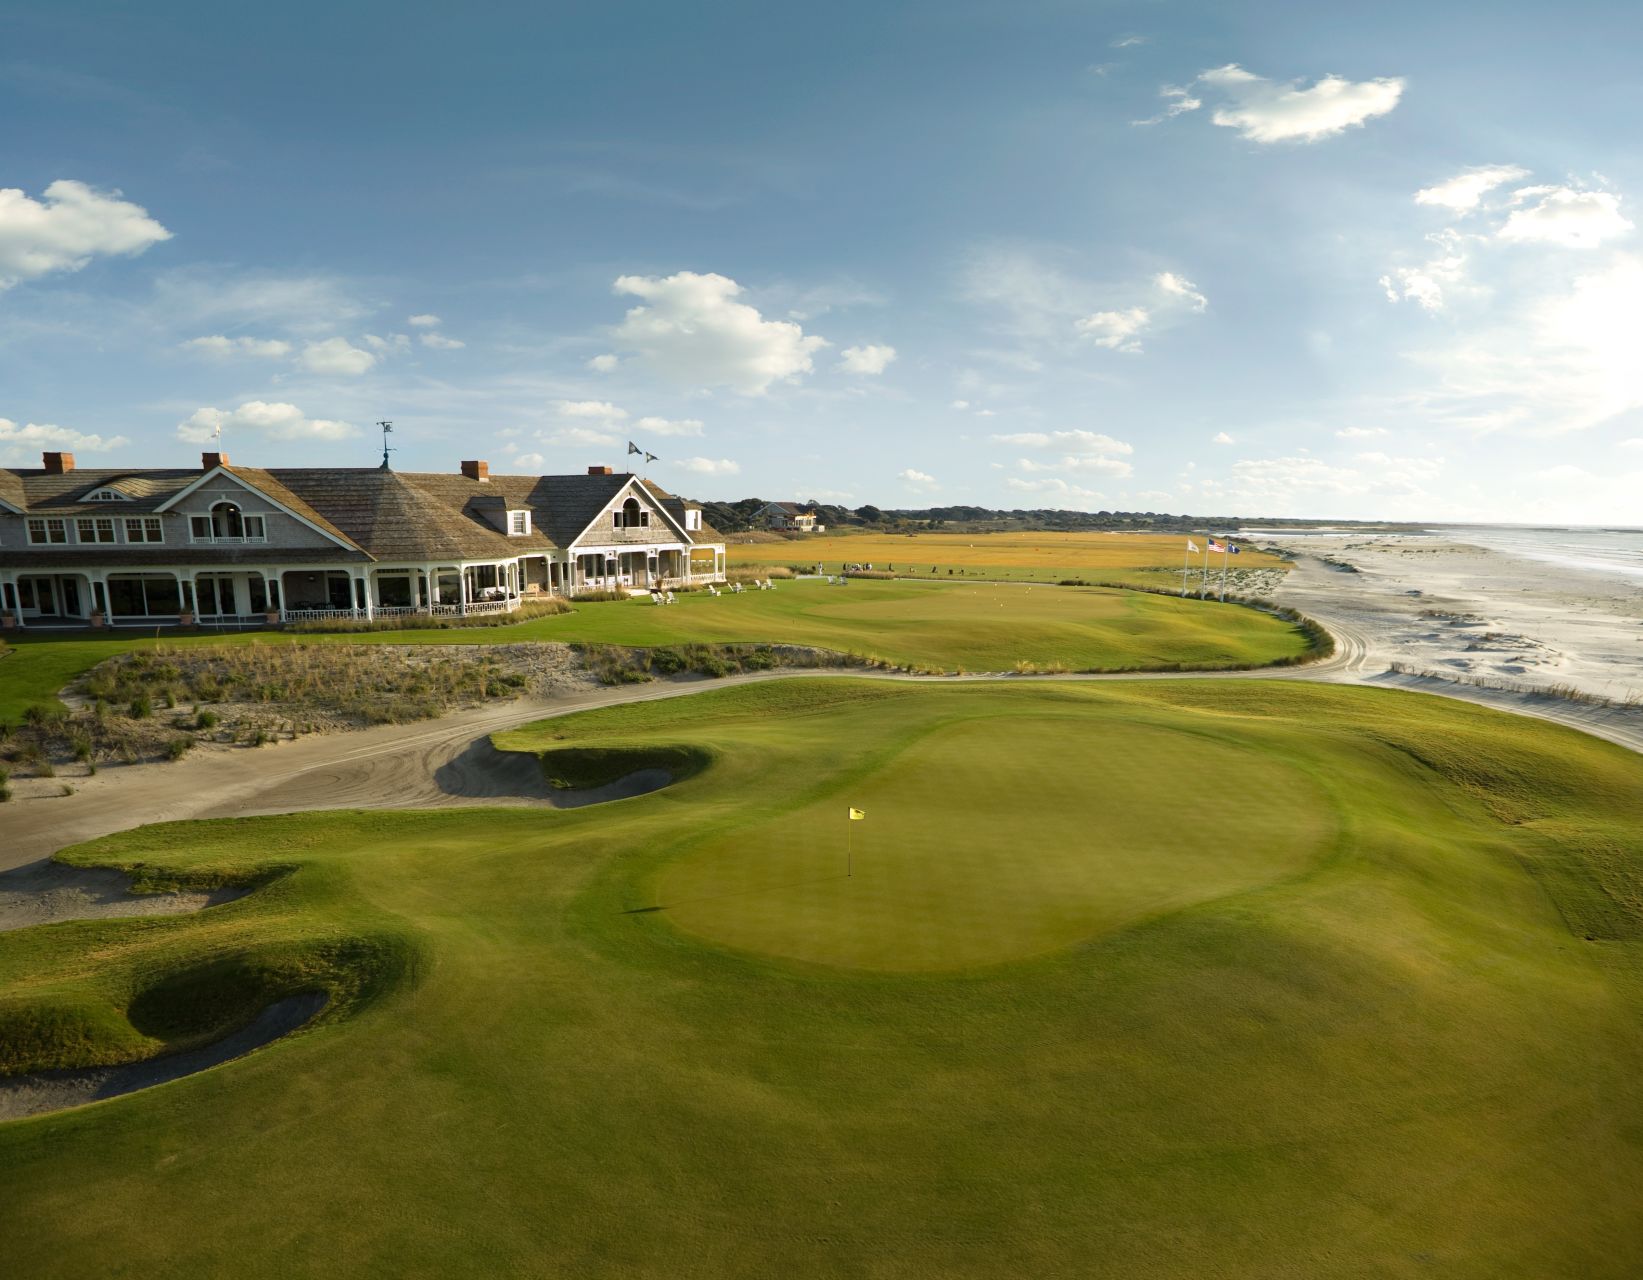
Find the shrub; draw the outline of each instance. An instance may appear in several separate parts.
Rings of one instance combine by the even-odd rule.
[[[184,735],[171,739],[166,748],[166,755],[169,760],[174,761],[181,759],[194,745],[194,740]]]
[[[151,697],[145,692],[133,698],[129,705],[129,714],[131,718],[136,719],[147,718],[152,715],[153,706]]]
[[[219,722],[219,718],[216,713],[207,709],[201,709],[196,712],[195,721],[196,728],[203,730],[209,730],[215,728]]]

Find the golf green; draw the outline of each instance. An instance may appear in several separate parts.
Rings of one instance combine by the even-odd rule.
[[[680,928],[735,947],[812,962],[891,970],[955,969],[995,963],[1062,947],[1152,915],[1293,875],[1320,857],[1335,829],[1333,813],[1321,790],[1294,768],[1195,734],[1074,717],[988,716],[936,726],[864,777],[774,820],[717,834],[665,868],[657,879],[657,900]],[[846,815],[853,806],[868,816],[854,823]]]
[[[219,1037],[284,995],[323,990],[332,1000],[310,1027],[227,1065],[140,1093],[0,1125],[0,1268],[8,1276],[343,1276],[1408,1277],[1630,1280],[1643,1262],[1643,759],[1555,725],[1421,695],[1275,680],[924,683],[793,678],[584,713],[498,736],[501,746],[542,753],[548,773],[588,786],[669,761],[677,781],[651,794],[586,808],[328,812],[145,827],[70,850],[73,862],[140,866],[152,881],[251,882],[247,896],[192,916],[70,922],[0,934],[0,1072],[139,1059]],[[848,806],[861,806],[852,882],[840,891]],[[788,891],[813,870],[826,892]]]

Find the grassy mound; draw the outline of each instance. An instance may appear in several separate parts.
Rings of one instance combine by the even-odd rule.
[[[690,745],[712,763],[673,787],[620,805],[579,809],[310,814],[141,830],[81,849],[76,858],[175,867],[295,867],[250,897],[195,917],[63,925],[0,936],[0,1000],[93,998],[107,969],[190,976],[281,939],[398,936],[425,959],[412,982],[220,1070],[97,1106],[0,1126],[7,1261],[19,1274],[282,1274],[936,1275],[1630,1277],[1643,1270],[1643,761],[1552,725],[1413,694],[1268,681],[911,686],[833,679],[746,686],[556,720],[497,737],[504,748],[622,753]],[[774,894],[753,875],[843,853],[843,811],[864,806],[857,901]],[[737,892],[695,918],[666,889],[715,876]],[[875,945],[847,943],[853,910]]]

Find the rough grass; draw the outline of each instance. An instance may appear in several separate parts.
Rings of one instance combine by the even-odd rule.
[[[516,749],[582,752],[588,778],[623,767],[624,753],[687,746],[712,762],[689,780],[643,798],[588,809],[329,813],[148,828],[75,849],[72,860],[187,875],[286,873],[239,901],[190,917],[73,923],[0,935],[0,1004],[74,1015],[85,1057],[150,1051],[204,1023],[132,1020],[135,996],[248,956],[259,966],[349,939],[375,940],[399,959],[344,1013],[223,1069],[106,1104],[0,1126],[6,1265],[17,1275],[624,1275],[1633,1277],[1643,1269],[1637,1214],[1643,1182],[1643,761],[1560,727],[1421,695],[1265,681],[911,687],[832,679],[747,686],[546,722],[499,738]],[[873,954],[843,952],[851,908],[752,882],[752,861],[838,874],[845,807],[865,797],[859,918]],[[739,858],[749,891],[677,920],[668,885]],[[209,983],[214,1029],[278,986],[260,978]],[[919,957],[996,931],[1019,944],[952,970]]]

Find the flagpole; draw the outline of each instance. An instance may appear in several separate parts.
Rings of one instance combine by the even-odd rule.
[[[1219,598],[1224,604],[1231,549],[1231,540],[1223,544],[1223,568],[1221,576]]]
[[[1187,593],[1187,582],[1188,564],[1190,553],[1191,542],[1189,538],[1187,546],[1183,551],[1183,569],[1182,586],[1180,594],[1184,598]]]
[[[1200,599],[1204,599],[1207,594],[1208,561],[1210,553],[1209,549],[1213,539],[1206,539],[1201,571],[1200,588]]]

